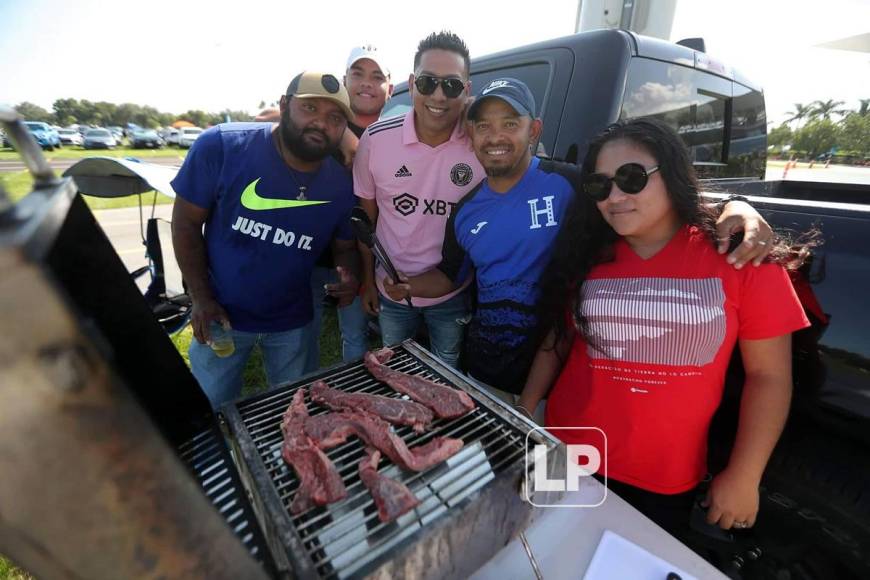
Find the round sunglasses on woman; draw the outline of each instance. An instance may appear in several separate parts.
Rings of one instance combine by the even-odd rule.
[[[602,173],[593,173],[584,177],[583,190],[595,201],[603,201],[608,198],[614,183],[625,193],[636,194],[643,190],[646,186],[650,175],[659,170],[658,165],[645,169],[640,163],[626,163],[618,168],[612,178]]]

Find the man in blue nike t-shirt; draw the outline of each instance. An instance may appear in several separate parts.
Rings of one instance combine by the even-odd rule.
[[[233,123],[214,126],[197,139],[172,185],[178,195],[173,212],[173,240],[177,258],[193,302],[192,323],[194,335],[189,354],[193,373],[215,408],[241,394],[241,374],[254,345],[261,348],[270,387],[302,376],[311,335],[307,328],[312,319],[311,272],[318,257],[330,245],[341,280],[328,288],[341,304],[351,303],[357,292],[358,254],[348,218],[355,203],[350,172],[331,157],[352,115],[346,90],[333,75],[305,71],[292,80],[280,102],[280,123]],[[207,345],[211,338],[210,325],[216,322],[231,326],[235,352],[221,358]]]

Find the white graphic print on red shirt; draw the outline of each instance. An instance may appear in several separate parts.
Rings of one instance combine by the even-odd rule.
[[[587,317],[592,338],[587,351],[590,359],[603,358],[628,362],[680,366],[704,366],[713,361],[725,338],[726,322],[724,309],[725,295],[721,278],[692,279],[650,278],[587,279],[583,287],[583,313]]]

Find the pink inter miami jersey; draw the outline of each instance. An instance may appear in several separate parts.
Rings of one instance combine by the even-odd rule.
[[[483,179],[484,173],[471,148],[470,140],[457,125],[448,141],[436,147],[431,147],[419,141],[414,126],[414,112],[410,110],[406,115],[389,118],[370,125],[362,136],[354,162],[353,175],[355,194],[363,199],[376,199],[379,212],[376,233],[397,269],[407,275],[412,276],[428,271],[439,264],[447,219],[460,199]],[[413,298],[414,306],[427,306],[440,303],[453,296],[455,292],[442,297],[433,299]],[[380,267],[376,273],[378,289],[384,294],[382,283],[385,273]]]

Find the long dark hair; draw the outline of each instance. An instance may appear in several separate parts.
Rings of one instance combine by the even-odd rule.
[[[541,279],[541,292],[538,307],[539,326],[538,339],[543,340],[550,330],[554,330],[558,342],[569,330],[570,318],[566,315],[570,312],[587,340],[591,339],[586,318],[580,308],[579,292],[586,277],[594,266],[612,259],[613,246],[620,236],[604,221],[595,203],[582,192],[567,211],[551,260]],[[591,142],[582,166],[581,179],[595,172],[598,157],[603,147],[610,142],[624,140],[644,148],[656,160],[671,203],[681,223],[695,227],[707,236],[713,245],[717,243],[715,224],[718,212],[705,205],[699,194],[699,183],[686,147],[679,136],[669,125],[652,118],[640,118],[615,123],[602,132]],[[784,235],[778,236],[767,261],[777,262],[792,270],[798,268],[809,254],[809,250],[818,236],[811,232],[801,244],[795,245]]]

